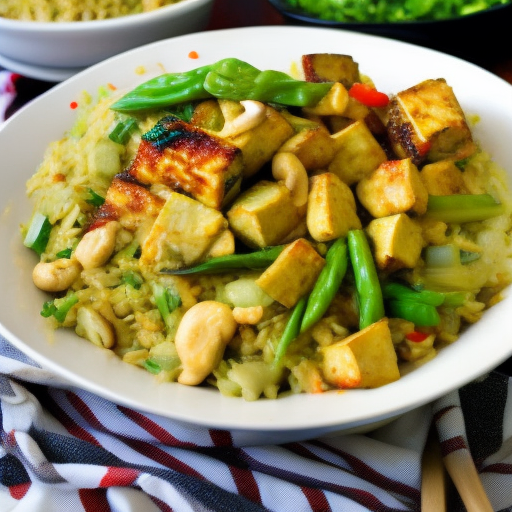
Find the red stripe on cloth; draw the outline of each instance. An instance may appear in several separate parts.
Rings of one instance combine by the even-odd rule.
[[[75,409],[90,425],[99,430],[105,431],[105,428],[85,402],[73,392],[67,391],[66,396],[70,403]]]
[[[443,441],[440,443],[442,456],[447,456],[447,455],[459,450],[467,450],[468,448],[464,439],[462,436],[456,436]]]
[[[87,442],[96,446],[101,446],[99,442],[87,431],[75,423],[73,419],[49,396],[45,402],[45,406],[48,410],[61,424],[70,434],[79,439]]]
[[[134,410],[121,406],[116,407],[126,416],[150,434],[156,439],[168,446],[185,447],[195,447],[194,443],[187,442],[183,442],[174,437],[170,432],[159,425],[146,416]]]
[[[229,465],[229,469],[237,488],[238,494],[239,494],[258,504],[262,504],[260,490],[252,471],[238,468],[234,466]]]
[[[512,464],[500,463],[495,463],[497,464],[492,464],[481,469],[480,472],[483,473],[489,473],[504,474],[509,475],[507,474],[512,474]]]
[[[25,495],[28,491],[31,485],[31,482],[27,482],[25,483],[19,484],[9,487],[9,492],[12,498],[19,500],[21,500]]]
[[[331,508],[327,500],[323,491],[319,489],[306,487],[300,487],[307,500],[313,512],[330,512]]]
[[[168,505],[159,499],[154,496],[150,495],[149,496],[150,498],[161,511],[162,512],[173,512],[173,509]]]
[[[116,467],[107,467],[107,473],[103,477],[100,482],[99,487],[109,487],[118,486],[125,487],[132,486],[138,477],[140,472],[136,470],[128,468]]]
[[[211,438],[215,446],[219,447],[229,447],[233,446],[232,434],[228,431],[211,429],[209,432]]]
[[[79,498],[86,512],[110,512],[111,509],[106,496],[106,489],[78,489]]]
[[[435,413],[433,417],[434,422],[436,423],[446,414],[452,410],[458,408],[458,406],[454,405],[450,405],[452,406],[447,406],[441,409],[436,412]]]

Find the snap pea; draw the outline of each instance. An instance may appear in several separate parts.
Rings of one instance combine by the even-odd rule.
[[[316,105],[330,89],[333,83],[316,83],[297,80],[283,72],[270,70],[261,71],[248,63],[235,58],[228,58],[187,72],[163,74],[140,85],[122,97],[111,106],[112,110],[120,112],[132,112],[164,108],[181,103],[204,99],[211,97],[238,101],[245,100],[254,100],[291,106],[304,107]]]
[[[180,269],[162,269],[161,273],[177,275],[205,273],[212,273],[227,272],[239,269],[256,269],[265,268],[275,261],[275,260],[285,247],[285,245],[279,245],[266,248],[250,253],[244,253],[234,254],[212,258],[202,264],[192,267]]]
[[[331,246],[328,250],[326,256],[326,263],[319,276],[308,299],[306,308],[299,331],[303,332],[311,327],[320,320],[327,310],[341,284],[346,272],[348,264],[348,256],[346,238],[338,238]]]
[[[348,232],[347,238],[349,253],[354,275],[359,305],[359,327],[362,329],[383,318],[385,314],[382,292],[373,257],[366,234],[363,230],[352,230]]]
[[[307,302],[307,296],[303,296],[294,307],[281,337],[277,346],[274,357],[274,365],[279,365],[286,352],[287,349],[292,341],[297,338],[300,333],[300,328]]]

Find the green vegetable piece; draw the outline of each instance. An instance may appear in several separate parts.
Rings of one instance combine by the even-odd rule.
[[[33,216],[25,237],[24,242],[25,246],[34,250],[40,256],[45,250],[48,243],[52,227],[48,217],[38,212],[36,212]]]
[[[140,85],[122,97],[111,106],[112,110],[120,112],[132,112],[164,108],[176,104],[209,98],[211,95],[204,89],[203,84],[206,77],[212,66],[204,66],[187,72],[163,74],[148,81]]]
[[[467,264],[476,261],[481,258],[481,254],[477,252],[461,250],[460,253],[460,263],[463,264]]]
[[[162,369],[158,363],[153,360],[148,358],[143,362],[143,366],[146,370],[155,375],[161,372]]]
[[[459,307],[463,305],[469,298],[469,294],[464,292],[445,292],[444,295],[445,298],[443,304],[444,307]]]
[[[252,253],[234,254],[212,258],[204,263],[196,266],[182,269],[162,269],[161,273],[168,274],[179,275],[205,273],[220,273],[240,269],[258,269],[265,268],[275,261],[275,260],[286,246],[284,245],[268,247]]]
[[[430,327],[439,325],[440,319],[439,314],[435,306],[418,302],[407,300],[391,300],[386,303],[389,316],[393,318],[401,318],[409,321],[420,327]]]
[[[134,131],[137,129],[137,120],[133,118],[129,118],[119,122],[111,132],[109,135],[110,140],[118,144],[122,145],[126,145]]]
[[[153,296],[157,307],[166,326],[170,329],[174,327],[174,323],[171,316],[172,312],[181,306],[181,299],[179,295],[175,294],[169,289],[158,283],[153,283],[152,287],[153,289]]]
[[[350,230],[347,236],[349,253],[355,279],[360,313],[360,317],[359,328],[362,329],[374,323],[385,316],[384,305],[381,287],[378,276],[373,257],[366,234],[363,230]]]
[[[102,205],[104,203],[105,199],[94,191],[93,189],[89,188],[88,187],[89,198],[85,200],[87,203],[92,205],[93,206],[98,207]]]
[[[67,248],[63,250],[56,253],[56,257],[59,258],[71,259],[72,250],[71,248]]]
[[[302,319],[307,305],[307,296],[303,296],[294,307],[280,339],[278,343],[274,357],[274,365],[279,365],[281,362],[291,342],[299,336]]]
[[[443,293],[430,290],[416,290],[408,286],[394,282],[385,284],[382,288],[383,296],[384,299],[404,301],[405,300],[431,305],[435,307],[439,306],[444,303],[445,297]]]
[[[497,203],[491,195],[487,194],[454,194],[456,195],[436,196],[429,195],[426,215],[431,218],[445,222],[460,223],[482,221],[502,214],[506,211],[504,205]]]
[[[121,282],[130,286],[137,290],[138,290],[142,287],[143,279],[141,275],[137,273],[132,271],[129,271],[124,274],[123,274],[121,278]]]
[[[327,252],[326,257],[326,263],[322,270],[308,299],[306,308],[300,328],[301,333],[307,330],[320,320],[326,312],[339,288],[344,277],[348,266],[348,252],[346,238],[338,238],[331,246]]]
[[[59,323],[63,323],[69,311],[78,301],[78,296],[74,293],[70,293],[65,297],[58,299],[54,299],[50,301],[45,302],[40,313],[43,317],[47,318],[53,316]]]
[[[428,268],[441,267],[455,267],[459,266],[461,262],[460,255],[460,248],[454,244],[444,244],[446,245],[432,246],[428,246],[425,250],[424,256],[425,264]]]

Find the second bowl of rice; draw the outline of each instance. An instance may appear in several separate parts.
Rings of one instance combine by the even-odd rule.
[[[84,0],[80,3],[62,0],[19,2],[15,0],[8,0],[0,4],[0,54],[6,58],[27,65],[57,68],[84,68],[124,51],[159,40],[202,30],[208,24],[213,0]]]

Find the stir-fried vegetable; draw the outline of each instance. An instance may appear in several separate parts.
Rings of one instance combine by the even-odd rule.
[[[274,364],[278,365],[284,356],[289,345],[300,333],[301,323],[307,303],[307,297],[303,296],[294,307],[276,349],[274,359]]]
[[[286,0],[290,7],[300,8],[312,15],[321,19],[342,22],[354,22],[379,23],[447,19],[476,13],[494,6],[507,4],[510,0],[471,0],[467,1],[455,0],[394,0],[388,1],[382,0]]]
[[[121,112],[133,112],[167,107],[181,103],[213,97],[234,100],[252,100],[300,107],[315,106],[333,85],[329,83],[314,83],[297,80],[282,72],[269,70],[261,71],[246,62],[233,58],[226,58],[214,64],[194,69],[188,72],[161,75],[142,84],[124,96],[111,106],[113,110]]]
[[[36,212],[33,217],[26,234],[24,241],[25,246],[34,250],[37,254],[41,255],[44,251],[48,243],[52,227],[48,217],[38,212]]]
[[[427,214],[430,218],[447,222],[463,223],[468,222],[480,221],[500,215],[505,211],[504,206],[499,203],[489,194],[452,194],[454,195],[436,196],[430,195],[428,199]]]

